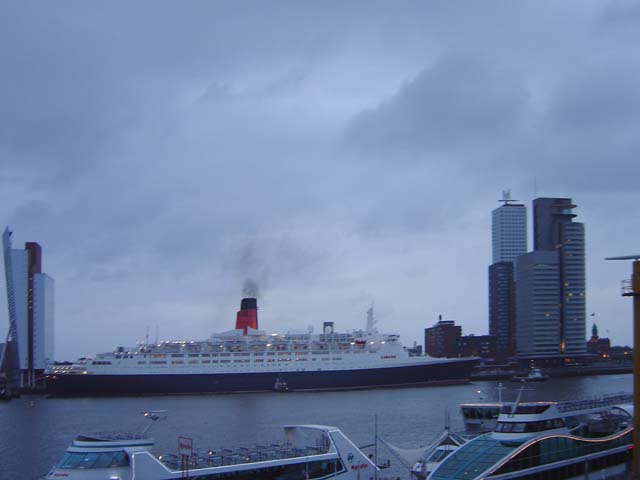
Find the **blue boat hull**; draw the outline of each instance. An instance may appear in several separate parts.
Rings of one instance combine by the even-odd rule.
[[[435,363],[408,366],[351,370],[241,373],[206,374],[103,375],[88,374],[84,375],[54,375],[47,377],[47,393],[57,396],[141,395],[251,392],[272,391],[279,376],[285,381],[289,391],[343,390],[419,386],[469,382],[471,369],[477,361],[472,359],[462,361]]]

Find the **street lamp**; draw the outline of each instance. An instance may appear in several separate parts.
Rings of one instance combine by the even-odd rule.
[[[638,480],[640,471],[640,453],[639,449],[640,445],[639,439],[640,427],[640,254],[636,255],[631,255],[615,257],[609,257],[604,260],[633,260],[632,278],[622,281],[622,296],[632,296],[634,300],[633,305],[634,312],[633,321],[633,377],[634,399],[633,432],[633,479]]]

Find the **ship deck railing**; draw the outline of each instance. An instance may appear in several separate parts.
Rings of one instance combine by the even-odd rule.
[[[188,459],[188,469],[197,469],[235,465],[258,462],[304,457],[329,453],[330,449],[326,447],[314,446],[297,447],[285,444],[271,444],[267,445],[256,445],[252,450],[246,447],[226,448],[208,451],[203,454],[195,451]],[[163,454],[156,457],[171,470],[183,470],[182,456],[175,454]]]
[[[574,411],[587,410],[600,408],[622,404],[633,403],[633,394],[622,392],[616,394],[604,395],[576,401],[568,401],[558,402],[556,405],[559,411],[563,413]]]
[[[141,433],[121,431],[122,432],[106,431],[97,431],[95,432],[91,432],[81,433],[76,436],[74,440],[88,442],[98,442],[121,441],[148,441],[151,439],[146,435]]]

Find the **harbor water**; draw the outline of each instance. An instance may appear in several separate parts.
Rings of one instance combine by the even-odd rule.
[[[394,445],[411,448],[429,444],[443,429],[447,409],[454,431],[463,428],[457,405],[465,402],[498,401],[497,382],[474,382],[466,385],[436,387],[312,393],[281,393],[69,399],[28,396],[0,403],[0,479],[33,479],[47,472],[60,457],[75,435],[84,431],[140,431],[146,425],[141,413],[146,410],[167,410],[166,418],[156,422],[151,431],[158,451],[176,451],[179,435],[192,437],[194,449],[204,451],[221,447],[246,445],[280,439],[282,426],[288,424],[324,424],[338,427],[360,447],[374,442],[376,416],[378,435]],[[589,377],[561,378],[526,385],[522,401],[582,399],[586,397],[632,390],[632,375],[604,375]],[[380,445],[378,449],[378,463],[391,459],[391,468],[382,471],[385,477],[409,478],[408,472],[390,452]],[[504,381],[503,401],[515,400],[519,385]],[[366,453],[373,453],[373,448],[367,448]]]

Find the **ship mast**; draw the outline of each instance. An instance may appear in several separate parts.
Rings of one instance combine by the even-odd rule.
[[[374,304],[372,301],[372,303],[368,310],[367,311],[367,318],[366,329],[365,331],[370,334],[373,333],[378,333],[374,325],[378,322],[375,320],[374,313]]]

